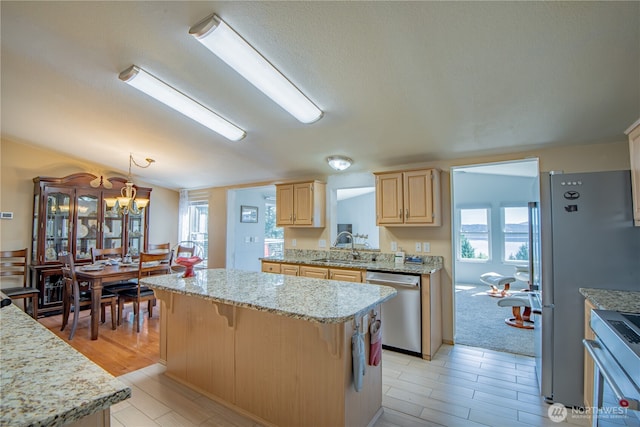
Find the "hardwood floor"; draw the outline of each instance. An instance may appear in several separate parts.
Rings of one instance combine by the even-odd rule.
[[[558,426],[547,417],[548,406],[539,395],[535,374],[534,358],[459,345],[443,345],[432,361],[387,351],[383,351],[383,414],[374,427],[458,426]],[[100,325],[100,338],[96,341],[90,341],[89,312],[83,311],[74,340],[68,341],[68,330],[59,332],[61,316],[41,318],[40,322],[96,363],[130,386],[133,391],[131,398],[112,407],[111,422],[112,427],[181,426],[217,426],[254,427],[259,424],[164,376],[164,366],[158,363],[159,333],[158,313],[151,319],[145,318],[141,332],[137,334],[130,323],[123,323],[116,331],[111,331],[109,313],[106,323]],[[588,425],[587,419],[569,416],[568,422],[573,425]]]
[[[81,310],[77,331],[72,341],[68,339],[71,326],[72,316],[70,316],[69,323],[64,331],[60,331],[62,320],[62,314],[38,319],[39,322],[105,370],[115,376],[119,376],[159,362],[159,307],[154,308],[151,320],[147,316],[147,310],[142,311],[145,317],[142,324],[140,333],[136,333],[134,324],[128,320],[128,315],[131,311],[131,305],[124,306],[123,316],[126,320],[115,330],[111,330],[111,316],[107,309],[106,322],[99,325],[99,338],[93,342],[90,338],[90,310]]]

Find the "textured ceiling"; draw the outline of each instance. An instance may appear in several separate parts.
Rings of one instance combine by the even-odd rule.
[[[130,2],[13,2],[1,1],[1,137],[50,148],[103,165],[105,174],[127,171],[129,151],[138,158],[151,157],[157,161],[151,168],[133,171],[140,179],[170,188],[194,188],[331,174],[324,157],[334,154],[344,154],[356,160],[349,172],[371,171],[402,164],[526,150],[538,147],[624,141],[623,131],[640,116],[640,2]],[[191,26],[214,11],[275,65],[326,113],[320,121],[309,125],[300,124],[187,34]],[[248,137],[234,144],[118,80],[118,73],[132,64],[141,66],[245,129]]]

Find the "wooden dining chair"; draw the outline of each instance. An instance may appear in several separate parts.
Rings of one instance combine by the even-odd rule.
[[[95,263],[100,260],[110,259],[115,258],[121,258],[124,256],[122,247],[112,248],[103,248],[105,249],[97,248],[93,248],[93,246],[90,250],[92,262]]]
[[[91,306],[91,291],[85,290],[81,290],[75,272],[75,268],[72,254],[59,255],[59,260],[63,265],[61,269],[65,283],[63,301],[63,315],[61,331],[63,331],[67,324],[71,309],[73,307],[74,316],[70,333],[69,340],[73,339],[78,324],[80,307]],[[108,304],[111,309],[112,329],[115,330],[117,325],[116,318],[116,311],[117,295],[103,288],[101,298],[101,322],[105,324],[106,316],[105,309]]]
[[[173,262],[174,253],[169,242],[165,243],[155,244],[149,243],[147,253],[152,254],[165,253],[168,258],[164,261],[168,261],[171,266],[172,260]]]
[[[115,259],[124,257],[123,247],[117,248],[106,248],[102,249],[98,248],[90,248],[92,262],[95,263],[98,261],[113,258]],[[130,279],[128,280],[123,280],[115,282],[108,282],[103,285],[104,289],[116,294],[122,291],[136,288],[137,284],[137,279]]]
[[[124,291],[119,294],[118,301],[118,325],[122,322],[123,305],[128,302],[133,302],[133,309],[134,319],[136,326],[136,332],[140,332],[140,302],[148,301],[148,315],[150,319],[153,314],[153,304],[155,301],[155,295],[152,289],[144,286],[140,283],[141,278],[153,274],[158,274],[158,272],[166,274],[169,270],[169,263],[166,269],[158,270],[158,266],[167,261],[167,253],[140,253],[139,260],[138,283],[136,289]]]
[[[4,288],[0,290],[12,300],[17,299],[24,299],[24,311],[28,313],[28,300],[31,299],[31,316],[36,320],[38,316],[38,306],[39,290],[34,287],[27,286],[27,280],[28,276],[27,271],[28,261],[27,263],[28,252],[26,248],[19,250],[0,251],[0,277],[7,277],[9,276],[22,277],[22,286]]]
[[[185,267],[181,265],[175,263],[175,259],[181,257],[185,257],[189,258],[194,256],[196,251],[196,246],[188,246],[186,241],[185,244],[178,244],[175,248],[174,253],[172,259],[171,270],[176,273],[185,271]]]

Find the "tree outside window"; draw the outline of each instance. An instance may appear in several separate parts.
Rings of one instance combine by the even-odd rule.
[[[282,256],[284,251],[284,229],[281,227],[276,227],[276,205],[273,203],[267,203],[265,206],[265,242],[264,255],[265,257],[274,256]]]
[[[529,257],[529,231],[528,208],[525,206],[507,207],[503,208],[503,224],[504,248],[504,261],[528,261]]]
[[[490,239],[489,214],[490,210],[487,208],[478,208],[474,209],[460,209],[460,230],[458,250],[458,258],[461,260],[486,260],[490,258]]]

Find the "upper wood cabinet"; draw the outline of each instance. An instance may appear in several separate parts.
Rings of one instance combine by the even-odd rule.
[[[632,189],[634,212],[634,222],[635,226],[640,226],[640,118],[625,132],[629,138],[630,160],[632,179]]]
[[[376,179],[376,224],[389,226],[402,225],[441,226],[440,173],[436,168],[395,172],[375,173]]]
[[[326,183],[315,181],[308,181],[299,183],[281,184],[276,185],[276,204],[277,226],[321,227],[325,227]]]

